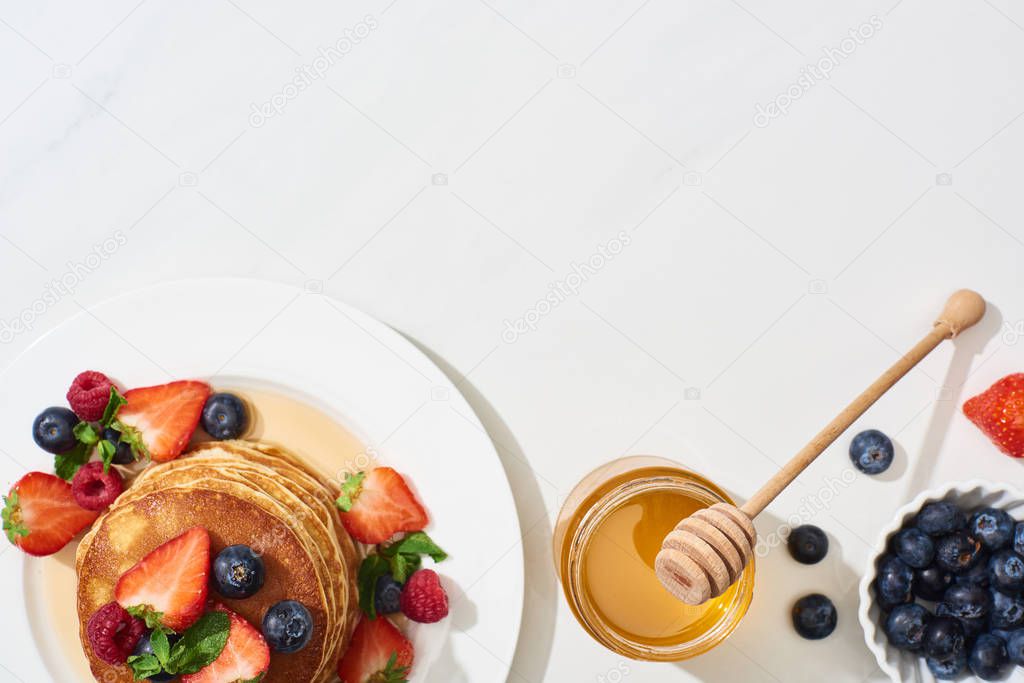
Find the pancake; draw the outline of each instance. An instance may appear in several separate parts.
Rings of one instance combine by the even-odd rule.
[[[78,608],[83,645],[96,678],[113,683],[132,680],[130,668],[108,666],[93,655],[85,637],[85,625],[95,610],[113,599],[113,589],[120,575],[152,549],[194,525],[204,526],[210,532],[214,554],[227,545],[242,543],[254,547],[265,559],[268,580],[257,594],[245,600],[225,600],[211,590],[211,599],[219,600],[258,627],[267,608],[282,599],[300,600],[314,615],[314,639],[301,651],[290,655],[273,653],[270,668],[263,682],[318,683],[335,679],[335,663],[346,646],[359,616],[355,575],[359,560],[358,550],[341,524],[334,502],[338,489],[287,451],[265,444],[231,441],[204,443],[180,459],[144,469],[80,543],[75,565],[79,575]]]
[[[239,462],[229,462],[218,467],[214,459],[196,457],[180,461],[180,466],[162,471],[158,477],[136,483],[144,494],[148,487],[173,487],[210,486],[224,490],[240,486],[249,488],[261,496],[257,499],[270,509],[277,509],[287,524],[294,530],[300,531],[300,537],[308,538],[315,557],[331,616],[328,638],[333,647],[325,648],[325,655],[330,655],[345,626],[345,615],[348,608],[347,570],[336,542],[332,540],[333,535],[285,484],[283,478],[276,481],[267,476],[273,472],[265,467]],[[132,495],[138,495],[133,488]]]
[[[319,578],[306,548],[294,532],[273,515],[244,499],[221,491],[197,488],[192,490],[174,489],[156,491],[117,508],[98,523],[79,564],[78,610],[82,643],[94,676],[105,683],[127,683],[134,679],[128,667],[107,665],[94,655],[85,634],[85,626],[90,616],[103,605],[113,600],[113,590],[120,576],[155,547],[197,525],[207,529],[211,537],[211,550],[214,554],[229,545],[248,542],[255,545],[272,529],[273,543],[266,543],[262,555],[266,568],[266,579],[263,587],[256,595],[244,600],[221,600],[224,604],[254,624],[259,625],[267,609],[280,600],[295,599],[306,605],[313,616],[314,634],[308,646],[297,653],[286,655],[272,653],[270,669],[264,683],[290,683],[319,680],[329,616]]]

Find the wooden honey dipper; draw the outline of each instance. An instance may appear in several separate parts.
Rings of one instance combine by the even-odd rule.
[[[655,564],[656,574],[665,588],[684,603],[698,605],[722,594],[737,580],[753,556],[757,535],[752,521],[769,504],[845,430],[901,378],[944,340],[949,339],[978,322],[985,312],[985,300],[975,291],[964,289],[956,292],[950,297],[930,332],[847,406],[741,507],[720,503],[694,513],[679,523],[665,538]]]

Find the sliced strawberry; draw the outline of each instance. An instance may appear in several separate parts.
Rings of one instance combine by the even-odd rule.
[[[197,381],[178,381],[163,385],[133,389],[124,394],[127,404],[121,407],[116,416],[119,423],[128,428],[127,441],[139,437],[153,460],[157,462],[165,462],[177,458],[187,445],[198,424],[203,407],[210,394],[209,384]]]
[[[399,683],[407,680],[413,663],[414,655],[412,643],[385,617],[381,616],[373,620],[364,616],[355,629],[348,649],[337,666],[341,683]]]
[[[966,401],[963,407],[964,414],[1002,451],[1011,457],[1020,458],[1024,457],[1024,373],[1015,373],[1002,378],[984,392]]]
[[[208,579],[210,568],[210,538],[207,530],[201,527],[194,527],[150,552],[120,578],[115,588],[115,600],[125,608],[144,608],[144,612],[159,614],[159,622],[174,631],[181,632],[193,623],[202,615],[208,594]]]
[[[216,660],[193,674],[189,674],[181,676],[181,683],[230,683],[254,681],[261,677],[268,670],[270,662],[270,649],[259,631],[242,617],[218,605],[217,609],[227,613],[230,620],[230,628],[227,643]]]
[[[41,472],[30,472],[17,482],[6,497],[2,515],[4,531],[11,542],[30,555],[42,556],[52,554],[60,550],[76,535],[88,526],[99,516],[99,512],[87,510],[79,506],[75,500],[69,483],[54,475]]]
[[[428,515],[400,474],[391,468],[381,467],[365,473],[350,475],[343,486],[341,496],[336,503],[342,511],[341,518],[347,531],[358,541],[369,544],[377,544],[387,540],[397,533],[422,530],[429,521]]]

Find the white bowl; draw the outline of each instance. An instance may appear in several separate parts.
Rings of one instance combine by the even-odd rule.
[[[927,503],[943,500],[955,503],[966,510],[982,507],[992,507],[1004,509],[1018,521],[1024,519],[1024,493],[1010,486],[972,479],[923,492],[912,501],[897,511],[892,522],[882,530],[870,556],[859,586],[860,601],[859,618],[868,647],[875,656],[879,666],[896,683],[936,683],[936,679],[927,668],[924,658],[915,653],[899,650],[889,645],[880,620],[880,610],[875,602],[873,584],[877,560],[886,553],[889,539]],[[966,683],[984,683],[971,674],[957,680]],[[1006,680],[1019,680],[1019,669]]]

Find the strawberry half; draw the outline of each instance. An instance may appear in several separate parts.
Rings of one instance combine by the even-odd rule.
[[[429,520],[428,515],[400,474],[391,468],[381,467],[366,473],[362,472],[348,476],[336,505],[341,509],[342,524],[353,538],[367,544],[377,544],[386,541],[397,533],[423,530]]]
[[[1015,373],[1002,378],[984,392],[966,401],[963,407],[964,414],[1002,451],[1011,457],[1020,458],[1024,457],[1024,373]]]
[[[208,594],[208,580],[210,568],[210,536],[204,527],[193,527],[150,552],[120,578],[115,588],[115,600],[125,608],[144,608],[145,612],[159,614],[160,623],[173,631],[181,632],[197,620],[203,613]]]
[[[398,683],[407,681],[414,657],[413,646],[391,622],[383,616],[373,619],[364,616],[355,629],[349,647],[339,662],[338,673],[341,683]]]
[[[5,504],[2,512],[3,528],[9,540],[26,553],[37,556],[50,555],[60,550],[99,516],[99,512],[87,510],[79,506],[74,498],[70,484],[57,476],[41,472],[30,472],[16,483],[5,498]]]
[[[132,389],[123,394],[127,403],[120,408],[116,416],[121,425],[136,433],[143,443],[153,461],[164,462],[177,458],[188,444],[198,424],[203,407],[211,391],[207,383],[196,381],[177,381],[162,385]]]
[[[255,681],[268,671],[270,660],[270,649],[259,631],[242,617],[218,605],[217,609],[226,612],[230,620],[230,628],[227,642],[217,659],[195,673],[181,676],[181,683],[235,683],[239,681]]]

